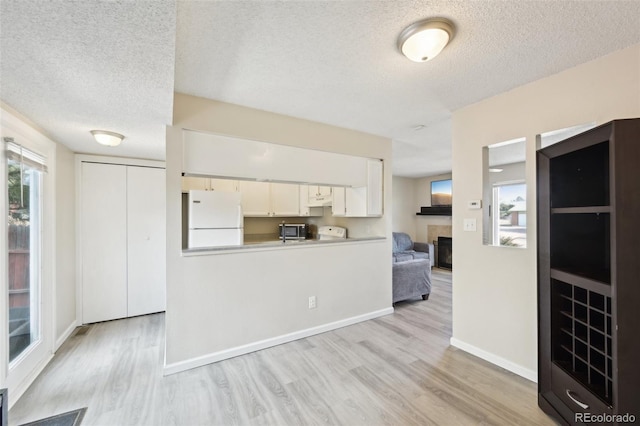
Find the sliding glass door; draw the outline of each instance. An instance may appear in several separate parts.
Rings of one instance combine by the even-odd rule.
[[[0,276],[0,300],[2,307],[0,321],[0,337],[2,341],[0,348],[0,386],[9,388],[10,406],[24,391],[51,358],[53,346],[52,324],[53,300],[53,227],[55,216],[53,212],[53,177],[47,170],[47,158],[55,158],[54,144],[31,131],[33,139],[27,137],[18,130],[19,139],[7,134],[15,127],[8,117],[2,116],[2,139],[0,154],[0,190],[4,193],[0,197],[0,209],[3,218],[0,253],[2,269]]]
[[[8,214],[7,218],[8,254],[9,354],[10,366],[29,348],[38,342],[41,336],[41,254],[42,171],[20,159],[24,157],[24,152],[7,158],[7,168]]]

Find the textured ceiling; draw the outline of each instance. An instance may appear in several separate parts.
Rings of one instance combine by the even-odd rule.
[[[76,152],[155,159],[165,159],[165,126],[172,122],[176,7],[174,1],[62,1],[0,0],[0,99],[44,129],[53,139],[66,145]],[[90,133],[92,129],[110,130],[127,136],[119,147],[111,148],[97,144]]]
[[[0,29],[0,99],[36,122],[57,140],[80,152],[152,158],[164,157],[164,125],[171,122],[173,90],[181,92],[377,134],[393,139],[393,174],[418,177],[451,171],[451,113],[456,109],[640,42],[640,1],[257,1],[69,1],[1,0]],[[395,45],[398,34],[413,21],[434,16],[448,17],[458,26],[455,38],[439,57],[427,63],[413,63],[399,54]],[[100,149],[87,132],[95,127],[122,133],[128,137],[120,147]]]

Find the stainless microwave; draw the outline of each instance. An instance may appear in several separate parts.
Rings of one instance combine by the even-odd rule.
[[[302,240],[307,238],[308,228],[308,224],[292,224],[287,223],[283,224],[279,224],[279,239],[283,239],[283,234],[287,240]]]

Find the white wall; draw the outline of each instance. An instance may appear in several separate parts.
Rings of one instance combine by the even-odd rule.
[[[415,241],[416,233],[416,212],[419,212],[415,208],[416,203],[414,199],[414,186],[417,179],[393,176],[392,181],[392,190],[393,194],[392,201],[392,228],[393,232],[404,232],[411,236]]]
[[[537,134],[593,121],[601,124],[617,118],[640,117],[640,45],[636,45],[480,102],[457,111],[453,114],[453,213],[454,262],[453,313],[453,344],[535,381],[537,368],[536,241],[536,217],[535,140]],[[474,232],[462,232],[463,218],[476,218],[478,223],[482,223],[481,210],[468,210],[465,203],[469,200],[482,198],[482,146],[512,139],[526,136],[527,163],[526,168],[528,223],[526,249],[483,246],[481,228]]]
[[[349,234],[353,236],[384,235],[385,239],[367,243],[298,248],[192,256],[183,256],[181,252],[181,200],[182,128],[366,157],[382,158],[388,166],[391,160],[391,141],[385,138],[257,110],[176,93],[174,103],[174,125],[167,128],[167,291],[165,373],[175,372],[274,344],[305,333],[323,331],[323,327],[391,312],[391,214],[391,180],[390,167],[385,167],[384,184],[385,216],[378,218],[343,219],[337,223],[348,223]],[[308,296],[317,295],[317,309],[307,309]]]
[[[75,227],[76,223],[75,216],[75,172],[74,153],[61,144],[57,144],[56,149],[56,246],[56,258],[55,329],[56,348],[58,348],[74,329],[76,325],[76,279],[75,246],[76,238]]]

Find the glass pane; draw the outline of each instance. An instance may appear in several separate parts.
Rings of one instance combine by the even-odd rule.
[[[9,342],[9,360],[12,361],[31,345],[40,339],[40,257],[41,173],[27,166],[21,167],[19,162],[8,160],[8,199],[9,203],[8,220],[8,258]]]
[[[526,247],[526,183],[499,185],[494,186],[494,200],[493,205],[497,208],[493,216],[495,223],[493,229],[497,234],[494,239],[495,245],[521,247]]]

